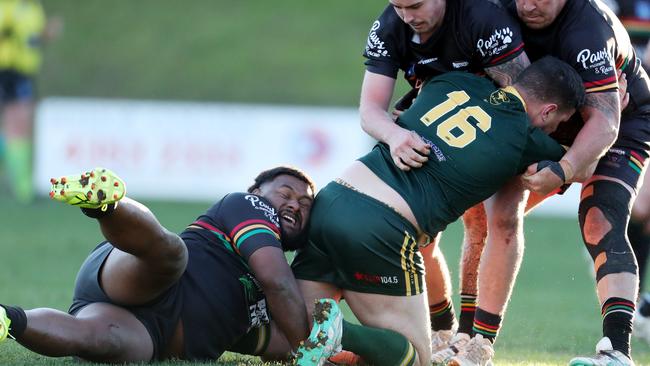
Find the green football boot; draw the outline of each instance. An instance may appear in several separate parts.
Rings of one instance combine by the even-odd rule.
[[[294,365],[303,366],[320,366],[325,364],[330,357],[341,350],[342,326],[343,316],[337,303],[332,299],[321,299],[316,302],[313,314],[314,321],[311,333],[307,339],[301,343],[296,353]]]
[[[9,333],[9,329],[11,322],[11,320],[7,317],[6,312],[4,308],[0,306],[0,343],[1,343],[8,337]]]
[[[98,209],[106,210],[109,204],[115,203],[123,198],[126,193],[126,187],[124,183],[116,174],[105,168],[95,168],[94,170],[80,174],[64,176],[58,179],[53,178],[50,181],[52,185],[49,196],[54,200],[83,208]]]

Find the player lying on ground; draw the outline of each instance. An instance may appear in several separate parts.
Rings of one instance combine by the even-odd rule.
[[[53,179],[51,198],[80,207],[85,214],[96,219],[106,240],[98,245],[86,259],[77,276],[73,302],[67,313],[47,308],[27,310],[14,306],[0,306],[0,342],[9,336],[28,349],[47,356],[75,356],[88,361],[113,363],[153,361],[174,358],[193,360],[216,360],[226,349],[243,353],[275,356],[294,348],[308,335],[309,325],[305,305],[284,255],[284,250],[294,250],[304,243],[304,235],[313,200],[314,184],[304,173],[294,168],[278,167],[261,173],[246,193],[231,193],[222,198],[178,235],[167,231],[144,205],[125,197],[125,185],[114,173],[100,168],[82,174]],[[281,331],[286,337],[275,337]]]
[[[342,294],[363,326],[343,322],[342,346],[374,365],[429,365],[431,360],[430,327],[422,261],[418,246],[428,243],[428,238],[441,231],[470,207],[490,196],[507,181],[541,160],[554,167],[565,150],[546,134],[555,130],[559,123],[568,119],[582,103],[584,90],[577,73],[569,66],[553,58],[544,58],[523,71],[512,87],[497,90],[489,80],[467,73],[448,73],[427,81],[413,105],[398,118],[397,123],[430,146],[429,158],[422,168],[404,171],[396,166],[386,144],[380,143],[368,154],[352,164],[339,178],[322,189],[315,199],[307,246],[298,252],[292,266],[307,305],[311,306],[313,299],[324,297],[339,299]],[[334,347],[328,341],[322,346],[307,345],[299,348],[299,365],[321,365]],[[462,363],[464,357],[476,357],[482,365],[493,356],[492,344],[478,335],[454,363]]]

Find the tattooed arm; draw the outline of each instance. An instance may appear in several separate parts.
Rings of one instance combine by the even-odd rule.
[[[562,159],[570,163],[574,171],[574,181],[582,181],[590,176],[592,172],[586,171],[588,167],[592,166],[594,162],[604,155],[617,138],[620,122],[620,113],[619,96],[617,92],[604,92],[602,93],[590,93],[586,95],[585,104],[580,111],[585,124],[578,134],[573,144]]]
[[[583,181],[591,176],[597,160],[604,155],[617,138],[620,121],[620,109],[618,92],[591,93],[587,94],[584,106],[579,110],[585,123],[575,139],[573,144],[560,161],[566,177],[566,181],[578,182]],[[547,168],[538,172],[530,166],[528,172],[524,177],[524,185],[529,189],[537,193],[545,194],[560,186],[564,182]]]
[[[519,56],[509,61],[499,65],[487,68],[485,68],[486,73],[501,87],[511,85],[513,81],[523,69],[530,65],[530,62],[525,52],[522,52]]]

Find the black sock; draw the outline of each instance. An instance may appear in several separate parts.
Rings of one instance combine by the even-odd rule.
[[[477,295],[472,294],[460,293],[461,301],[461,311],[459,319],[459,324],[458,333],[464,333],[470,335],[472,334],[472,331],[474,320],[477,304]]]
[[[433,331],[446,330],[450,330],[457,325],[456,324],[455,314],[452,302],[448,299],[446,299],[442,302],[434,305],[429,306],[431,325]]]
[[[118,204],[118,202],[113,202],[115,203],[108,204],[100,208],[81,208],[82,213],[87,216],[91,218],[98,219],[102,218],[110,214],[114,211]]]
[[[26,328],[27,324],[27,319],[25,311],[21,308],[16,306],[9,306],[0,304],[6,311],[7,316],[11,321],[9,328],[9,333],[13,338],[18,339],[24,332]]]
[[[614,350],[617,350],[630,357],[630,337],[632,330],[632,321],[635,308],[634,302],[621,298],[613,297],[606,300],[602,307],[603,325],[603,335],[609,338],[612,344]]]
[[[474,321],[473,330],[473,334],[481,334],[485,338],[490,340],[493,344],[500,328],[502,319],[499,315],[490,313],[481,309],[480,305],[476,310]]]

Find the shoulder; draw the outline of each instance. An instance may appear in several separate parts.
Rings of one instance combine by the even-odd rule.
[[[240,192],[236,192],[225,195],[213,208],[220,210],[219,214],[236,217],[240,220],[249,219],[260,219],[269,222],[279,229],[280,225],[277,210],[264,198],[255,194]]]

